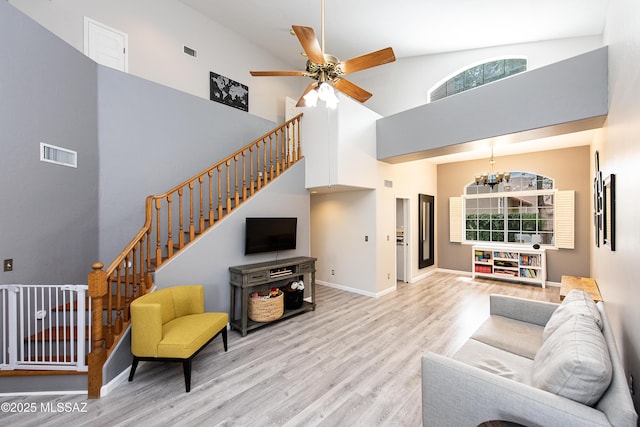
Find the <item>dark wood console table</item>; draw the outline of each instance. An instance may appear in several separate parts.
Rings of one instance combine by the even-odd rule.
[[[304,301],[301,307],[293,310],[286,309],[283,315],[279,320],[307,311],[315,310],[316,306],[315,291],[315,264],[316,258],[308,257],[296,257],[272,262],[266,262],[230,267],[230,304],[229,315],[231,328],[240,331],[243,337],[250,330],[264,326],[270,323],[254,322],[248,318],[248,299],[251,292],[283,286],[290,281],[302,278],[305,284],[305,289],[310,291],[311,302]],[[241,311],[237,317],[238,307]],[[236,301],[239,295],[240,301]]]

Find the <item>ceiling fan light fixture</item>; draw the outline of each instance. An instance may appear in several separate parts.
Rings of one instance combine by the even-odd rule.
[[[321,44],[317,39],[313,28],[299,25],[293,25],[290,30],[298,39],[307,59],[305,71],[250,71],[251,76],[302,76],[311,78],[316,82],[309,85],[296,105],[311,107],[317,105],[317,97],[324,101],[328,108],[336,108],[339,101],[335,91],[340,92],[359,102],[364,103],[373,95],[342,76],[353,73],[395,61],[395,55],[391,47],[372,52],[342,61],[333,55],[326,53],[325,48],[325,1],[321,0]]]
[[[335,94],[333,93],[333,89],[328,83],[324,82],[323,82],[319,85],[318,91],[318,95],[319,99],[326,102],[329,99],[333,96],[335,99]]]
[[[315,107],[317,104],[318,98],[318,94],[317,90],[313,89],[315,90],[311,90],[306,94],[303,97],[305,101],[305,106],[310,107]]]
[[[334,88],[330,84],[326,82],[322,82],[318,87],[313,89],[308,92],[303,96],[304,102],[304,106],[309,107],[314,107],[317,105],[318,99],[325,102],[326,107],[331,109],[335,109],[339,102],[339,100],[335,93]]]
[[[333,91],[331,91],[331,96],[326,99],[325,102],[327,108],[334,109],[336,108],[339,102],[339,100]]]

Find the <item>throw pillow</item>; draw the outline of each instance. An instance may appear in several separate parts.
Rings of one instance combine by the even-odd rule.
[[[584,315],[575,315],[557,329],[541,346],[534,359],[532,369],[532,385],[543,390],[592,406],[597,403],[600,398],[609,386],[612,376],[612,367],[608,349],[604,336],[592,318]]]
[[[543,340],[545,340],[556,330],[573,316],[577,314],[582,314],[593,318],[598,327],[602,330],[603,324],[601,316],[596,304],[588,293],[583,290],[575,289],[568,293],[564,300],[552,314],[543,331]]]

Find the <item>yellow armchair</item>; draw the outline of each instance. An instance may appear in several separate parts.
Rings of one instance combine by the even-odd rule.
[[[185,380],[186,392],[190,391],[192,359],[210,342],[222,333],[224,348],[227,352],[227,334],[228,314],[220,312],[204,312],[204,290],[202,285],[186,285],[158,290],[135,299],[131,304],[131,350],[134,357],[128,381],[132,381],[139,361],[182,362]]]

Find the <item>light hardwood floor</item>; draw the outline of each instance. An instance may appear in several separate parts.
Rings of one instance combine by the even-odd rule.
[[[191,392],[185,393],[181,364],[140,363],[134,381],[121,383],[108,396],[91,401],[84,396],[33,396],[0,398],[1,403],[19,402],[37,407],[36,413],[0,413],[0,425],[77,426],[187,425],[232,426],[421,426],[421,386],[420,356],[429,350],[451,356],[489,314],[489,294],[496,293],[559,302],[559,289],[483,280],[438,271],[416,284],[399,283],[397,292],[375,299],[323,286],[317,288],[317,309],[252,332],[245,337],[232,330],[229,335],[229,350],[225,354],[220,338],[214,341],[194,359]],[[54,406],[59,403],[87,411],[49,413],[41,411],[41,403]]]

